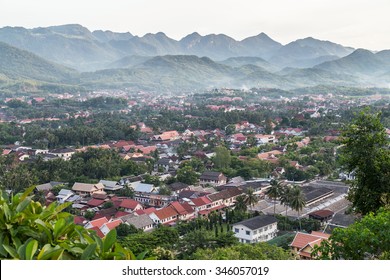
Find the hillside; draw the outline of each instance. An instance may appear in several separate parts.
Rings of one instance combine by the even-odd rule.
[[[75,70],[49,62],[33,54],[0,42],[0,74],[10,80],[33,80],[47,82],[61,82],[66,81],[79,74]]]
[[[142,36],[133,36],[130,32],[122,33],[98,30],[92,32],[83,26],[76,24],[68,24],[59,26],[43,27],[28,29],[20,27],[8,27],[0,28],[0,41],[4,42],[15,47],[29,51],[48,60],[74,68],[80,71],[93,71],[104,68],[108,65],[128,56],[193,55],[201,57],[206,56],[214,60],[222,61],[234,57],[256,57],[264,59],[276,68],[291,67],[310,67],[323,62],[336,59],[349,54],[354,50],[335,43],[308,38],[297,40],[284,46],[263,33],[238,41],[224,34],[208,34],[203,36],[195,32],[184,37],[180,40],[175,40],[160,32],[153,34],[149,33]],[[273,70],[262,65],[265,69]]]

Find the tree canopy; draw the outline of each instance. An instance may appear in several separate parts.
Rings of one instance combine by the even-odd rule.
[[[345,169],[349,172],[354,172],[356,179],[352,181],[347,198],[350,200],[355,211],[364,214],[376,211],[390,201],[390,151],[388,147],[388,142],[384,127],[380,121],[380,114],[371,114],[366,111],[362,111],[357,117],[345,130],[343,134],[343,146],[341,150],[341,161]]]

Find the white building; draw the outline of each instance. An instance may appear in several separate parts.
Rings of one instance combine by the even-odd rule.
[[[261,216],[257,216],[253,218],[242,221],[233,225],[233,231],[235,235],[239,240],[239,242],[244,243],[253,243],[264,242],[272,239],[276,237],[277,231],[277,220],[275,217],[268,215],[263,215]]]

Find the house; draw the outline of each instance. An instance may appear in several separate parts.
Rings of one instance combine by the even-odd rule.
[[[154,135],[152,138],[152,140],[159,141],[166,141],[178,139],[180,135],[177,131],[166,131],[159,135]]]
[[[170,203],[169,207],[173,208],[178,214],[178,219],[181,220],[190,220],[194,218],[195,218],[195,212],[194,210],[189,203],[185,202],[186,203],[180,203],[177,201],[175,201]]]
[[[83,196],[87,195],[91,195],[95,193],[104,193],[103,188],[104,190],[104,185],[101,183],[93,184],[81,183],[75,182],[72,188],[72,190],[78,194]]]
[[[223,206],[227,206],[228,207],[234,205],[236,200],[236,197],[240,196],[243,192],[243,191],[235,187],[231,187],[218,192],[214,193],[207,196],[213,203],[213,207]]]
[[[72,197],[75,193],[70,190],[66,189],[61,189],[57,196],[56,197],[58,203],[62,204],[64,203]]]
[[[62,182],[55,182],[51,181],[51,182],[39,185],[38,184],[35,188],[37,192],[42,191],[44,192],[49,191],[54,187],[58,185],[65,184]]]
[[[87,203],[88,206],[93,207],[98,207],[102,206],[105,202],[104,200],[92,198],[93,199],[90,199]]]
[[[122,221],[121,219],[117,219],[104,224],[100,227],[101,232],[105,235],[106,235],[113,229],[114,229],[122,223]]]
[[[223,185],[227,183],[227,177],[221,172],[205,171],[200,177],[200,185],[204,186],[208,184],[215,186],[218,186]]]
[[[84,227],[87,229],[89,229],[95,227],[99,228],[104,225],[102,224],[108,223],[108,219],[106,217],[102,217],[102,218],[95,219],[90,221],[86,223]]]
[[[240,222],[232,225],[234,234],[239,240],[239,242],[244,243],[255,243],[268,241],[272,239],[276,236],[277,232],[277,219],[270,215],[260,215],[262,216],[257,216]]]
[[[180,182],[177,182],[173,183],[169,185],[168,186],[168,187],[173,193],[178,194],[183,191],[185,190],[189,190],[190,188],[191,187],[187,184]]]
[[[137,229],[141,229],[145,232],[149,231],[153,229],[154,222],[153,221],[149,216],[148,214],[143,214],[139,215],[130,215],[122,216],[121,219],[123,222],[124,223],[135,226]]]
[[[262,145],[272,143],[276,143],[277,141],[276,136],[274,135],[257,134],[254,136],[257,141],[258,146],[259,145]]]
[[[195,211],[197,216],[206,215],[207,215],[209,211],[208,210],[212,208],[213,204],[213,200],[212,202],[207,196],[203,196],[201,197],[195,198],[190,201],[189,204],[193,207]]]
[[[49,153],[65,160],[70,160],[71,156],[75,153],[75,150],[70,148],[60,148],[58,149],[54,149],[49,151]]]
[[[123,186],[122,186],[116,181],[100,180],[99,183],[103,184],[104,188],[104,190],[109,191],[114,191],[119,190],[123,188]]]
[[[329,221],[333,218],[334,212],[330,210],[317,210],[319,211],[315,211],[308,214],[309,216],[309,218],[317,220],[321,222],[321,224],[323,224]]]
[[[325,233],[314,231],[312,231],[311,234],[299,232],[296,234],[290,246],[294,252],[298,254],[298,256],[302,259],[313,259],[311,255],[312,251],[313,250],[315,245],[319,246],[323,240],[325,240],[329,239],[330,235]]]
[[[123,199],[119,205],[119,207],[124,209],[125,212],[131,213],[138,210],[143,209],[142,203],[141,205],[138,201],[131,199]]]
[[[155,167],[154,165],[156,171],[159,171],[160,169],[164,172],[168,172],[169,170],[173,165],[173,161],[169,158],[161,158],[156,162]]]
[[[174,210],[175,209],[170,207],[167,207],[160,209],[153,212],[154,213],[149,214],[150,218],[154,221],[155,224],[166,224],[173,225],[177,219],[178,217],[178,213]]]
[[[139,182],[135,182],[130,185],[130,186],[135,192],[136,193],[149,193],[147,194],[153,193],[157,193],[157,191],[153,184],[148,184]]]

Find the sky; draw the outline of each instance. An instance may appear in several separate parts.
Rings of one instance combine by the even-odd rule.
[[[178,40],[190,33],[197,32],[202,35],[223,33],[238,40],[264,32],[273,39],[283,44],[302,38],[311,37],[323,40],[327,40],[355,48],[366,48],[374,51],[386,49],[390,49],[390,0],[384,0],[108,0],[0,0],[0,27],[9,26],[20,26],[28,28],[41,27],[74,23],[80,24],[91,30],[109,30],[117,32],[129,32],[135,35],[142,36],[147,33],[164,32],[167,36]]]

